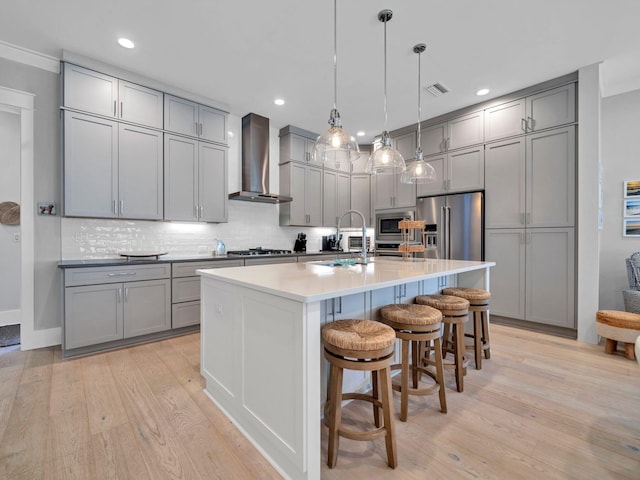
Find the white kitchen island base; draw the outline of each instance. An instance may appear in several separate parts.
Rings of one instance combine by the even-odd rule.
[[[371,264],[345,267],[324,266],[321,262],[242,267],[202,271],[201,350],[201,372],[206,382],[206,392],[212,399],[286,479],[319,479],[321,468],[321,409],[323,386],[320,327],[324,322],[339,318],[375,318],[379,307],[385,304],[410,299],[407,288],[413,293],[432,293],[440,288],[442,278],[452,278],[460,286],[489,288],[489,262],[448,261],[432,260],[413,262],[375,259]],[[335,299],[340,299],[340,314],[337,309]]]

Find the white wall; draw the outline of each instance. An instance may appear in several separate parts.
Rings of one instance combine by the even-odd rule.
[[[14,240],[14,235],[20,233],[20,226],[5,225],[0,224],[0,286],[0,326],[12,323],[19,323],[19,319],[12,312],[20,309],[20,281],[21,275],[20,252],[20,243]],[[20,117],[16,113],[0,110],[0,203],[10,201],[20,204]]]
[[[625,260],[632,252],[640,251],[640,237],[622,237],[623,184],[624,180],[640,180],[640,90],[630,92],[602,99],[602,155],[603,177],[603,230],[601,235],[600,272],[599,280],[600,286],[599,308],[604,309],[612,309],[625,310],[621,291],[628,288]]]

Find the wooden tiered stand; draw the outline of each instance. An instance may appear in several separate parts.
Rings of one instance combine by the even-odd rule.
[[[425,245],[423,233],[425,226],[425,220],[403,220],[398,223],[402,236],[402,241],[398,248],[398,250],[402,253],[404,261],[407,261],[413,253],[425,253]],[[410,242],[410,230],[420,230],[420,243],[416,243]]]

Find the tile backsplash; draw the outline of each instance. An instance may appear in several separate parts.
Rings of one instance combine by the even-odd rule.
[[[275,205],[233,201],[229,201],[229,223],[214,224],[210,223],[167,222],[73,218],[61,217],[61,229],[62,237],[61,256],[62,260],[108,258],[117,257],[122,252],[136,252],[165,251],[172,255],[195,255],[210,254],[217,243],[215,239],[221,239],[229,250],[235,250],[260,247],[292,250],[297,234],[301,232],[307,233],[307,251],[318,251],[321,247],[321,236],[335,233],[335,228],[318,228],[284,227],[279,226],[279,207]],[[369,235],[373,235],[373,231],[369,229]]]

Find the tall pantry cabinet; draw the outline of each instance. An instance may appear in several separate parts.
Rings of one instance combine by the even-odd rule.
[[[497,262],[491,273],[492,314],[510,318],[571,329],[575,328],[575,196],[576,168],[575,83],[566,85],[525,98],[493,107],[485,111],[486,132],[489,140],[495,140],[501,135],[513,137],[488,143],[485,147],[485,260]]]

